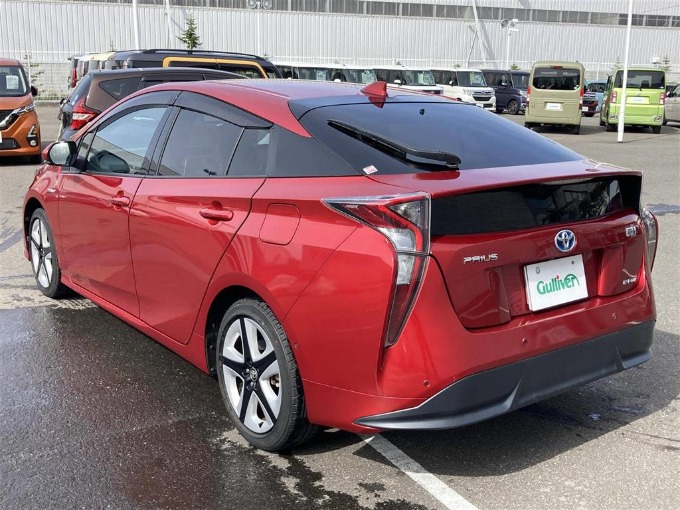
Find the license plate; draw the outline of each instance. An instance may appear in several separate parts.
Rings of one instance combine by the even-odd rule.
[[[587,106],[583,106],[582,109],[582,111],[587,112],[589,109],[589,107]]]
[[[526,290],[527,299],[530,310],[535,311],[553,307],[586,298],[588,295],[582,255],[574,256],[551,260],[525,266],[524,270],[525,274]]]
[[[629,103],[642,104],[646,104],[647,102],[647,98],[645,97],[630,97],[628,100]]]
[[[562,104],[560,103],[546,103],[546,110],[557,111],[562,111]]]

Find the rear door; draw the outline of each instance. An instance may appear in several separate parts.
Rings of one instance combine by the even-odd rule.
[[[640,117],[635,120],[648,120],[652,124],[654,116],[663,115],[663,102],[660,95],[665,92],[665,74],[663,70],[645,69],[630,69],[628,72],[626,88],[626,117]],[[616,77],[615,86],[618,90],[622,90],[623,86],[623,71],[618,71]]]
[[[559,123],[564,120],[580,117],[581,111],[582,73],[580,67],[572,67],[561,65],[537,65],[532,73],[531,92],[529,108],[531,117],[549,123]]]
[[[216,100],[195,94],[183,92],[175,103],[176,108],[162,136],[166,143],[154,153],[154,165],[157,169],[156,176],[145,179],[137,191],[131,212],[130,237],[141,319],[154,328],[180,343],[189,342],[196,316],[213,273],[230,243],[250,212],[252,197],[264,181],[264,166],[256,170],[252,152],[245,154],[246,171],[233,179],[226,174],[238,145],[245,147],[247,127],[269,128],[269,124]]]

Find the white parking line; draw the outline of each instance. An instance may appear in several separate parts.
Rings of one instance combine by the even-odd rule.
[[[455,510],[477,510],[477,508],[454,490],[434,475],[430,473],[418,463],[381,435],[377,434],[372,436],[364,435],[360,435],[364,442],[371,446],[388,460],[396,467],[406,474],[448,509]]]

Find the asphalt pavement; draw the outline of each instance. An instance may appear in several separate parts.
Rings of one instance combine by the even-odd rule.
[[[627,130],[623,143],[616,143],[616,133],[606,133],[594,119],[584,118],[580,136],[542,127],[538,132],[591,158],[645,171],[643,202],[657,212],[661,237],[653,277],[659,314],[651,362],[481,424],[449,431],[385,433],[369,439],[338,430],[327,430],[308,445],[287,456],[264,453],[250,447],[229,423],[216,382],[149,338],[77,295],[57,302],[44,298],[36,288],[21,245],[21,204],[36,167],[18,160],[0,161],[0,509],[135,508],[275,509],[279,508],[372,509],[468,508],[493,509],[676,509],[680,500],[680,129],[680,124],[664,126],[659,136],[648,130]],[[56,107],[38,105],[45,143],[57,134]],[[503,115],[507,120],[522,123],[522,117]]]

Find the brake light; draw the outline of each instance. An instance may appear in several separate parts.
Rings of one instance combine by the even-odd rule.
[[[76,86],[77,82],[77,71],[74,67],[71,72],[71,74],[70,87],[73,88]]]
[[[99,113],[85,106],[85,95],[79,100],[77,101],[73,108],[71,124],[71,129],[75,130],[79,130],[98,115]]]
[[[395,260],[394,277],[390,302],[383,335],[383,345],[388,348],[397,341],[411,311],[421,285],[430,247],[430,196],[423,193],[401,195],[336,198],[323,199],[324,203],[334,210],[377,231],[386,237],[394,248]]]
[[[665,103],[666,98],[666,94],[662,92],[660,95],[659,105],[664,105]]]
[[[616,91],[612,91],[610,98],[610,104],[615,104],[617,99],[617,93]]]
[[[581,109],[583,105],[584,87],[581,87],[580,90],[579,107],[579,109]]]
[[[642,208],[641,216],[645,228],[646,240],[646,257],[650,271],[652,270],[655,258],[657,248],[658,230],[658,222],[654,214],[648,208]]]

